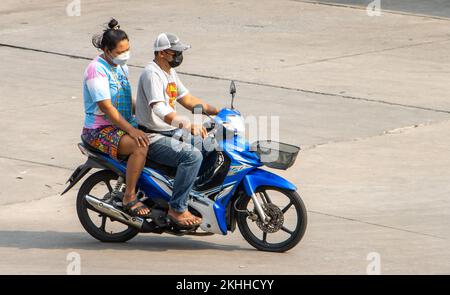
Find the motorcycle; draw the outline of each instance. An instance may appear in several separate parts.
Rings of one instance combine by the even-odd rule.
[[[131,216],[122,210],[122,201],[125,185],[126,161],[118,161],[82,142],[78,144],[80,151],[87,157],[87,161],[76,169],[67,181],[68,185],[61,195],[65,194],[92,169],[101,169],[88,176],[79,189],[76,203],[77,215],[84,229],[93,237],[103,242],[126,242],[140,233],[170,234],[179,236],[188,235],[204,236],[216,234],[226,235],[235,231],[237,225],[241,234],[248,243],[258,250],[276,252],[285,252],[296,246],[304,235],[307,225],[307,214],[305,206],[294,184],[275,174],[259,168],[264,165],[278,169],[286,169],[293,165],[300,148],[292,145],[267,140],[257,141],[250,145],[241,132],[246,126],[241,114],[233,105],[236,88],[233,80],[230,86],[230,93],[232,97],[231,108],[224,108],[213,118],[204,113],[200,105],[194,108],[194,112],[198,112],[210,118],[204,123],[207,128],[207,137],[216,146],[214,163],[207,171],[198,177],[189,197],[188,210],[193,214],[202,218],[202,223],[192,229],[180,229],[167,218],[168,205],[173,187],[176,168],[162,165],[152,161],[150,154],[137,184],[137,197],[151,209],[151,216],[147,219]],[[277,158],[271,157],[276,152]]]

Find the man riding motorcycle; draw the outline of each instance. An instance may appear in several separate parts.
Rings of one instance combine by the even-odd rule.
[[[180,65],[183,60],[183,52],[191,46],[181,43],[177,36],[171,33],[160,33],[156,39],[154,45],[154,60],[147,65],[140,76],[138,87],[136,106],[136,117],[140,129],[147,133],[159,134],[160,136],[151,142],[148,151],[149,156],[152,161],[171,167],[177,167],[174,183],[174,188],[169,205],[168,218],[181,228],[191,228],[200,225],[202,220],[188,211],[188,198],[200,169],[203,159],[201,148],[202,138],[206,137],[206,129],[200,125],[191,124],[188,120],[176,113],[175,102],[179,102],[182,106],[191,111],[196,105],[201,104],[205,112],[210,115],[216,115],[218,110],[190,93],[180,80],[174,68]],[[181,141],[175,137],[183,136],[183,132],[191,134],[190,141]]]

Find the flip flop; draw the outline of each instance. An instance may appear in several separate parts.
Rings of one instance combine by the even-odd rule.
[[[144,204],[135,208],[131,209],[134,205],[141,202],[137,197],[135,200],[130,202],[125,205],[123,205],[123,210],[131,216],[134,217],[149,218],[151,214],[150,208]],[[145,214],[140,214],[139,211],[143,209],[149,209],[149,213]]]
[[[180,220],[168,214],[167,216],[171,222],[175,224],[178,228],[183,229],[192,229],[200,225],[202,221],[197,219],[197,221],[195,217],[184,218]],[[190,220],[195,221],[191,224],[184,224],[183,221],[187,221]]]

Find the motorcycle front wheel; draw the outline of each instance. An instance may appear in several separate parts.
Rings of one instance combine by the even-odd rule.
[[[301,198],[297,192],[274,187],[265,186],[257,189],[255,194],[266,215],[270,217],[270,221],[266,223],[262,222],[259,217],[254,206],[253,201],[250,196],[241,197],[238,203],[237,224],[242,235],[247,242],[258,250],[273,252],[284,252],[290,250],[298,244],[304,235],[307,225],[307,214],[305,206]]]

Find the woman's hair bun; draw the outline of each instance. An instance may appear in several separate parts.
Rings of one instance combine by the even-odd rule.
[[[94,35],[92,38],[92,43],[96,48],[104,50],[107,49],[111,51],[115,48],[120,41],[125,40],[129,40],[127,35],[122,29],[121,31],[118,21],[112,17],[108,24],[108,28],[104,29],[103,33]]]
[[[118,21],[116,19],[112,18],[109,22],[108,24],[108,28],[111,29],[119,29],[120,27]]]

